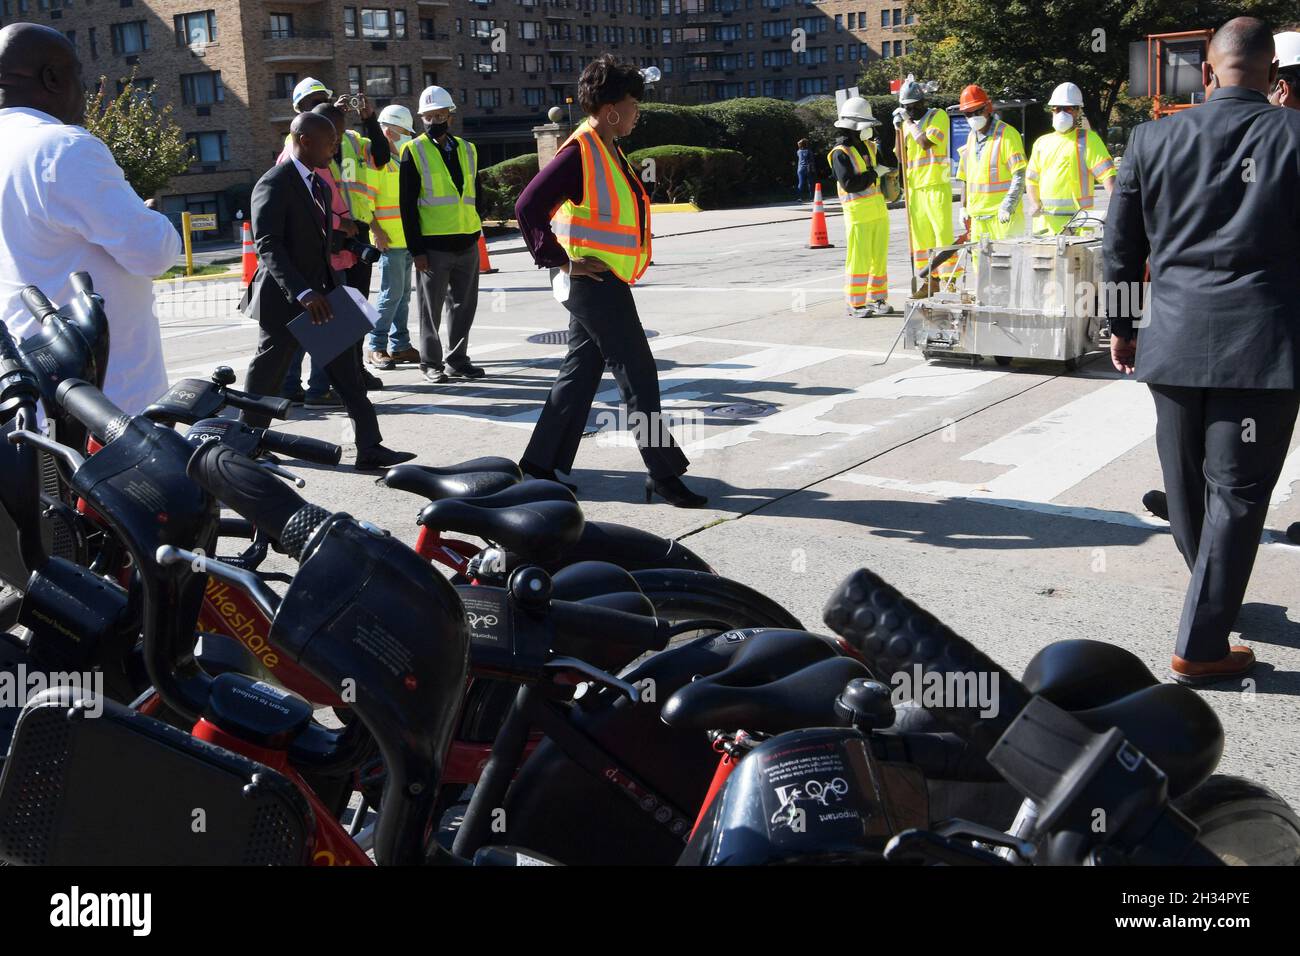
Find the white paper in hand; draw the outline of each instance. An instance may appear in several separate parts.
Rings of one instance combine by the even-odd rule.
[[[350,286],[344,286],[347,292],[370,323],[372,327],[377,326],[379,319],[379,314],[375,308],[366,297],[362,295],[360,291]]]
[[[570,292],[570,278],[567,273],[557,268],[551,269],[551,282],[553,291],[553,295],[557,302],[563,305],[568,299]]]

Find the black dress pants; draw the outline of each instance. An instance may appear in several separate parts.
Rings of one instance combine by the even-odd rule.
[[[1222,659],[1229,651],[1229,634],[1236,621],[1250,577],[1271,496],[1288,450],[1300,400],[1300,392],[1291,390],[1195,388],[1149,384],[1157,412],[1157,445],[1167,496],[1173,537],[1192,574],[1179,625],[1176,654],[1186,660],[1204,662]]]
[[[604,273],[599,281],[587,276],[573,277],[566,307],[570,313],[568,351],[524,454],[524,460],[544,470],[570,471],[606,364],[615,378],[628,413],[628,427],[633,433],[650,476],[658,481],[685,473],[689,462],[661,419],[661,398],[655,362],[639,319],[630,287],[611,273]]]
[[[381,436],[374,407],[366,395],[359,352],[353,348],[347,348],[326,366],[326,371],[354,426],[356,447],[360,451],[380,444]],[[255,394],[273,396],[278,395],[290,363],[301,346],[282,320],[263,318],[260,323],[258,346],[245,378],[244,389]],[[244,412],[241,419],[250,426],[265,427],[270,424],[270,417]]]

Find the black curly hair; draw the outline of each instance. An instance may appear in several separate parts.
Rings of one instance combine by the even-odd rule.
[[[612,54],[604,54],[589,62],[579,80],[578,103],[587,115],[594,115],[602,105],[617,103],[629,95],[639,101],[644,95],[645,82],[638,67],[629,62],[619,62]]]

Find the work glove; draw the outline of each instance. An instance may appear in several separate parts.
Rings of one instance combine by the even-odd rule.
[[[1002,224],[1008,223],[1011,219],[1012,211],[1004,205],[999,207],[998,216],[998,222]]]
[[[905,107],[899,106],[894,111],[892,115],[893,125],[896,129],[901,128],[908,118],[908,114]]]
[[[876,175],[881,178],[890,173],[894,172],[894,168],[882,165],[876,165],[874,168]]]

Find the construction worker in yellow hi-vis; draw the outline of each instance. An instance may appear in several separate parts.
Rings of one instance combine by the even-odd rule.
[[[1049,101],[1054,131],[1039,137],[1034,143],[1027,171],[1027,197],[1026,210],[1033,218],[1033,233],[1059,234],[1076,212],[1093,208],[1095,183],[1101,182],[1109,193],[1113,191],[1117,172],[1110,154],[1100,136],[1087,127],[1084,116],[1082,94],[1078,86],[1069,82],[1058,85]]]
[[[986,92],[975,83],[963,89],[958,106],[971,128],[966,143],[961,149],[957,175],[963,183],[964,218],[969,220],[969,241],[978,245],[982,238],[1003,239],[1023,234],[1025,227],[1022,199],[1025,188],[1027,161],[1021,135],[1015,128],[993,115],[992,103]]]
[[[878,164],[874,130],[881,123],[873,117],[869,103],[861,97],[850,97],[841,105],[835,125],[839,131],[826,159],[836,179],[846,233],[845,296],[849,314],[858,317],[889,314],[887,271],[889,231],[888,210],[880,189],[879,177],[891,170]]]
[[[914,270],[919,274],[930,262],[936,249],[953,245],[952,195],[950,177],[951,163],[949,157],[950,120],[945,110],[926,107],[926,92],[921,84],[910,75],[899,90],[899,106],[893,113],[894,128],[902,130],[905,154],[903,158],[906,211],[909,223]],[[957,270],[958,256],[952,256],[936,267],[934,273],[939,278],[951,277]]]

